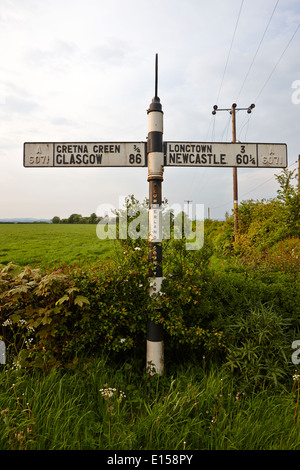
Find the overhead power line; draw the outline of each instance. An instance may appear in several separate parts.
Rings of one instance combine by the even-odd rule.
[[[254,191],[258,188],[266,184],[270,181],[275,178],[276,175],[274,174],[273,176],[264,181],[260,184],[256,186],[250,190],[242,194],[240,197],[242,197]],[[228,199],[228,201],[220,205],[211,208],[214,209],[215,209],[223,207],[231,203],[233,201],[229,201]],[[287,170],[288,169],[297,164],[298,164],[298,161],[295,161],[295,162],[288,166]]]
[[[288,48],[296,34],[300,27],[300,25],[299,23],[296,29],[292,35],[286,46],[281,54],[272,70],[261,89],[257,96],[255,100],[256,103],[258,100],[267,84],[271,78],[276,69],[283,57]]]
[[[217,104],[219,100],[219,98],[223,84],[223,83],[227,69],[228,64],[232,48],[236,33],[239,21],[244,0],[242,0],[241,3],[237,19],[233,35],[229,50],[222,78],[219,90],[216,101]]]
[[[260,41],[250,65],[243,82],[237,97],[236,100],[237,101],[243,89],[249,74],[251,70],[254,63],[256,57],[258,53],[263,41],[270,24],[273,17],[276,9],[278,5],[279,1],[280,0],[277,0],[277,1],[269,19],[266,27]]]

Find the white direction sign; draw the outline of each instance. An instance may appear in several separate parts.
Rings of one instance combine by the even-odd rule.
[[[103,142],[73,143],[68,142],[52,143],[47,143],[24,143],[24,161],[23,163],[25,167],[69,167],[132,167],[146,167],[146,146],[145,142],[128,142],[124,143],[112,142]]]
[[[197,142],[165,142],[165,166],[179,166],[206,167],[210,166],[217,167],[248,167],[252,168],[259,167],[274,167],[283,168],[287,167],[287,148],[286,144],[271,144],[249,143],[219,143]]]

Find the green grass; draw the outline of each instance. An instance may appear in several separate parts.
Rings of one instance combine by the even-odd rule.
[[[300,413],[298,389],[293,389],[293,377],[282,386],[256,389],[238,384],[234,378],[212,364],[209,370],[201,363],[166,364],[164,376],[151,377],[144,372],[144,358],[121,361],[117,364],[105,357],[96,359],[88,358],[66,370],[53,369],[47,372],[32,371],[0,365],[0,450],[20,449],[37,450],[172,450],[177,451],[210,450],[300,450]],[[115,240],[98,240],[95,225],[0,224],[0,264],[6,264],[12,261],[22,266],[29,264],[50,267],[79,262],[93,263],[100,259],[113,258],[116,251]],[[99,390],[110,388],[116,389],[108,400]],[[226,269],[216,257],[212,259],[212,266]],[[127,396],[120,398],[120,391]]]
[[[183,366],[163,377],[150,377],[141,370],[135,370],[136,364],[128,361],[118,366],[105,359],[93,359],[85,362],[72,371],[65,372],[54,370],[48,373],[42,373],[11,370],[0,372],[0,449],[65,450],[274,450],[300,450],[299,436],[300,422],[298,413],[294,422],[297,397],[297,390],[279,389],[276,394],[266,390],[254,391],[237,388],[232,380],[217,370],[206,372],[199,366]],[[99,390],[107,388],[117,389],[107,401]],[[126,396],[119,399],[121,390]]]
[[[65,263],[70,264],[76,262],[89,262],[93,263],[100,259],[104,260],[113,256],[115,249],[115,241],[109,239],[105,240],[101,240],[97,237],[96,230],[96,225],[82,224],[0,224],[0,264],[7,264],[11,261],[21,266],[38,264],[41,266],[58,266]]]

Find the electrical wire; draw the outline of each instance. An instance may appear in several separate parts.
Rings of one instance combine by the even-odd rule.
[[[247,194],[248,194],[254,191],[258,188],[262,186],[270,181],[275,178],[276,175],[273,175],[273,176],[255,187],[245,193],[244,193],[241,195],[240,196],[241,198]],[[228,204],[232,203],[232,200],[231,200],[224,203],[221,205],[210,208],[212,209],[217,209],[225,206]],[[295,162],[290,165],[289,165],[287,169],[291,168],[293,166],[299,162],[297,161],[295,161]]]
[[[247,114],[239,129],[238,128],[238,133],[239,135],[237,139],[239,141],[247,142],[246,141],[246,137],[248,130],[251,117],[252,119],[253,114],[252,113],[248,114],[247,112]],[[245,134],[244,140],[241,140],[241,136],[240,138],[243,129],[246,125],[247,127]]]
[[[283,57],[288,48],[296,34],[300,27],[300,24],[298,24],[298,25],[292,36],[288,42],[286,46],[280,56],[272,70],[261,89],[257,96],[255,100],[255,102],[257,102],[262,93],[265,88],[267,84],[270,80],[272,76]]]
[[[216,105],[219,101],[219,99],[225,76],[227,69],[228,64],[232,48],[236,33],[240,17],[242,8],[243,6],[244,0],[242,0],[241,3],[237,19],[233,35],[229,50],[222,78],[219,90],[216,101]]]
[[[280,0],[277,0],[277,1],[269,19],[266,27],[260,41],[250,65],[243,82],[236,99],[237,102],[238,100],[238,99],[243,89],[249,74],[251,70],[254,63],[256,57],[258,53],[263,41],[270,24],[273,17],[276,9],[278,5],[279,1]]]

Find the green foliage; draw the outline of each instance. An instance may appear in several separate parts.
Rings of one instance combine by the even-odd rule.
[[[67,218],[60,219],[60,217],[56,216],[55,216],[51,219],[53,224],[96,224],[102,220],[102,217],[97,217],[96,213],[92,213],[89,217],[84,217],[80,214],[73,213]]]
[[[288,273],[296,275],[300,270],[300,238],[293,237],[282,240],[275,243],[271,246],[261,250],[254,247],[242,256],[241,260],[244,266],[254,269],[258,272],[262,271],[269,272]]]
[[[80,358],[96,356],[105,352],[117,357],[144,357],[145,349],[146,325],[149,318],[162,325],[164,331],[166,359],[196,358],[200,362],[203,358],[221,366],[226,362],[232,371],[248,383],[267,384],[284,380],[285,363],[283,355],[300,332],[300,245],[299,237],[290,237],[296,218],[285,218],[283,207],[294,207],[295,194],[290,188],[290,183],[284,186],[277,199],[269,201],[246,201],[240,205],[240,228],[237,242],[233,242],[233,217],[227,217],[225,222],[205,221],[205,243],[201,250],[193,251],[186,250],[186,238],[174,239],[174,230],[179,218],[164,212],[171,221],[171,231],[168,239],[163,240],[163,283],[159,293],[150,296],[151,271],[148,241],[136,229],[141,220],[140,214],[147,209],[148,202],[139,203],[133,196],[127,197],[125,210],[117,213],[117,232],[120,232],[120,217],[127,215],[128,230],[133,227],[137,236],[118,241],[97,239],[95,230],[79,224],[48,224],[46,228],[35,226],[38,242],[42,229],[47,233],[47,247],[52,258],[54,249],[59,269],[54,269],[53,264],[42,270],[10,264],[1,267],[0,280],[0,316],[1,336],[8,348],[8,357],[16,366],[42,368],[67,366],[72,368]],[[114,254],[110,253],[111,261],[95,260],[94,253],[114,245]],[[72,259],[62,264],[58,249],[69,245],[72,238]],[[36,233],[26,226],[22,228],[24,249],[30,237],[24,238],[24,232]],[[51,245],[56,236],[56,244]]]
[[[190,451],[201,450],[299,450],[299,414],[297,398],[300,383],[289,377],[283,387],[274,390],[245,387],[233,380],[229,373],[214,366],[208,373],[197,363],[179,366],[170,371],[168,375],[150,377],[143,372],[143,368],[137,367],[137,361],[132,359],[116,363],[107,356],[95,359],[87,358],[71,370],[52,369],[48,372],[7,369],[0,370],[0,411],[1,421],[0,450],[83,450],[132,451],[136,450],[175,451],[183,455]]]
[[[234,236],[233,215],[227,217],[225,222],[216,225],[216,222],[209,223],[206,233],[210,238],[216,253],[221,256],[233,256],[237,255],[241,257],[248,263],[250,259],[259,255],[277,243],[292,237],[299,237],[300,229],[300,193],[293,183],[296,178],[295,171],[291,171],[284,169],[279,175],[275,175],[280,187],[277,191],[277,197],[269,200],[254,201],[254,200],[243,201],[239,203],[238,212],[238,231],[236,240]]]
[[[300,232],[300,192],[293,184],[293,180],[298,178],[295,174],[296,170],[290,171],[288,169],[284,169],[281,174],[275,176],[281,188],[277,191],[277,198],[281,203],[283,215],[283,221],[285,226],[287,230],[287,235],[292,236],[298,236]]]
[[[292,340],[290,327],[291,323],[290,319],[284,318],[271,306],[261,305],[256,308],[251,308],[249,312],[245,315],[240,317],[236,317],[235,322],[230,325],[228,332],[233,338],[230,345],[227,350],[227,361],[226,366],[230,367],[231,372],[240,374],[246,384],[265,385],[272,381],[276,386],[282,378],[287,377],[290,371],[290,358],[289,356]]]
[[[215,220],[213,224],[209,223],[208,229],[205,229],[205,240],[207,236],[211,242],[215,252],[217,254],[220,256],[227,256],[233,254],[234,232],[234,224],[233,215],[227,218],[225,222],[220,223]]]
[[[117,265],[108,263],[91,266],[89,270],[78,267],[70,267],[68,273],[75,283],[81,294],[89,299],[89,305],[84,307],[84,318],[79,318],[73,327],[80,332],[76,341],[73,337],[70,343],[75,351],[88,350],[89,354],[96,354],[103,350],[117,352],[130,350],[134,348],[138,348],[145,334],[147,314],[151,309],[151,300],[148,293],[148,280],[149,272],[148,259],[144,250],[137,246],[133,248],[124,245],[118,253],[118,260]]]
[[[65,349],[69,342],[69,336],[73,328],[73,319],[78,313],[79,307],[89,303],[88,299],[77,294],[78,290],[70,279],[60,271],[52,272],[46,275],[42,275],[39,269],[33,269],[28,266],[23,269],[11,264],[0,270],[0,323],[2,327],[2,337],[8,345],[8,351],[15,363],[22,367],[32,366],[45,368],[59,365],[63,359]]]
[[[223,334],[215,328],[211,328],[208,324],[204,327],[204,313],[201,308],[201,299],[202,293],[206,280],[206,275],[210,258],[212,253],[212,248],[209,243],[205,244],[201,250],[193,251],[189,251],[185,249],[185,239],[180,240],[171,240],[165,243],[164,250],[166,261],[164,265],[165,269],[165,277],[157,304],[157,308],[154,312],[153,319],[163,325],[166,335],[166,339],[167,347],[174,351],[182,350],[183,346],[186,351],[196,350],[199,352],[206,353],[210,353],[219,349],[222,351],[225,346]]]
[[[284,273],[268,272],[270,273],[248,271],[244,272],[236,272],[227,270],[218,274],[212,274],[203,286],[200,301],[200,307],[204,324],[208,323],[223,331],[226,330],[230,323],[235,323],[235,319],[243,317],[252,308],[257,308],[262,304],[272,304],[279,316],[292,319],[292,327],[297,333],[300,325],[300,275],[292,275],[288,273]]]

